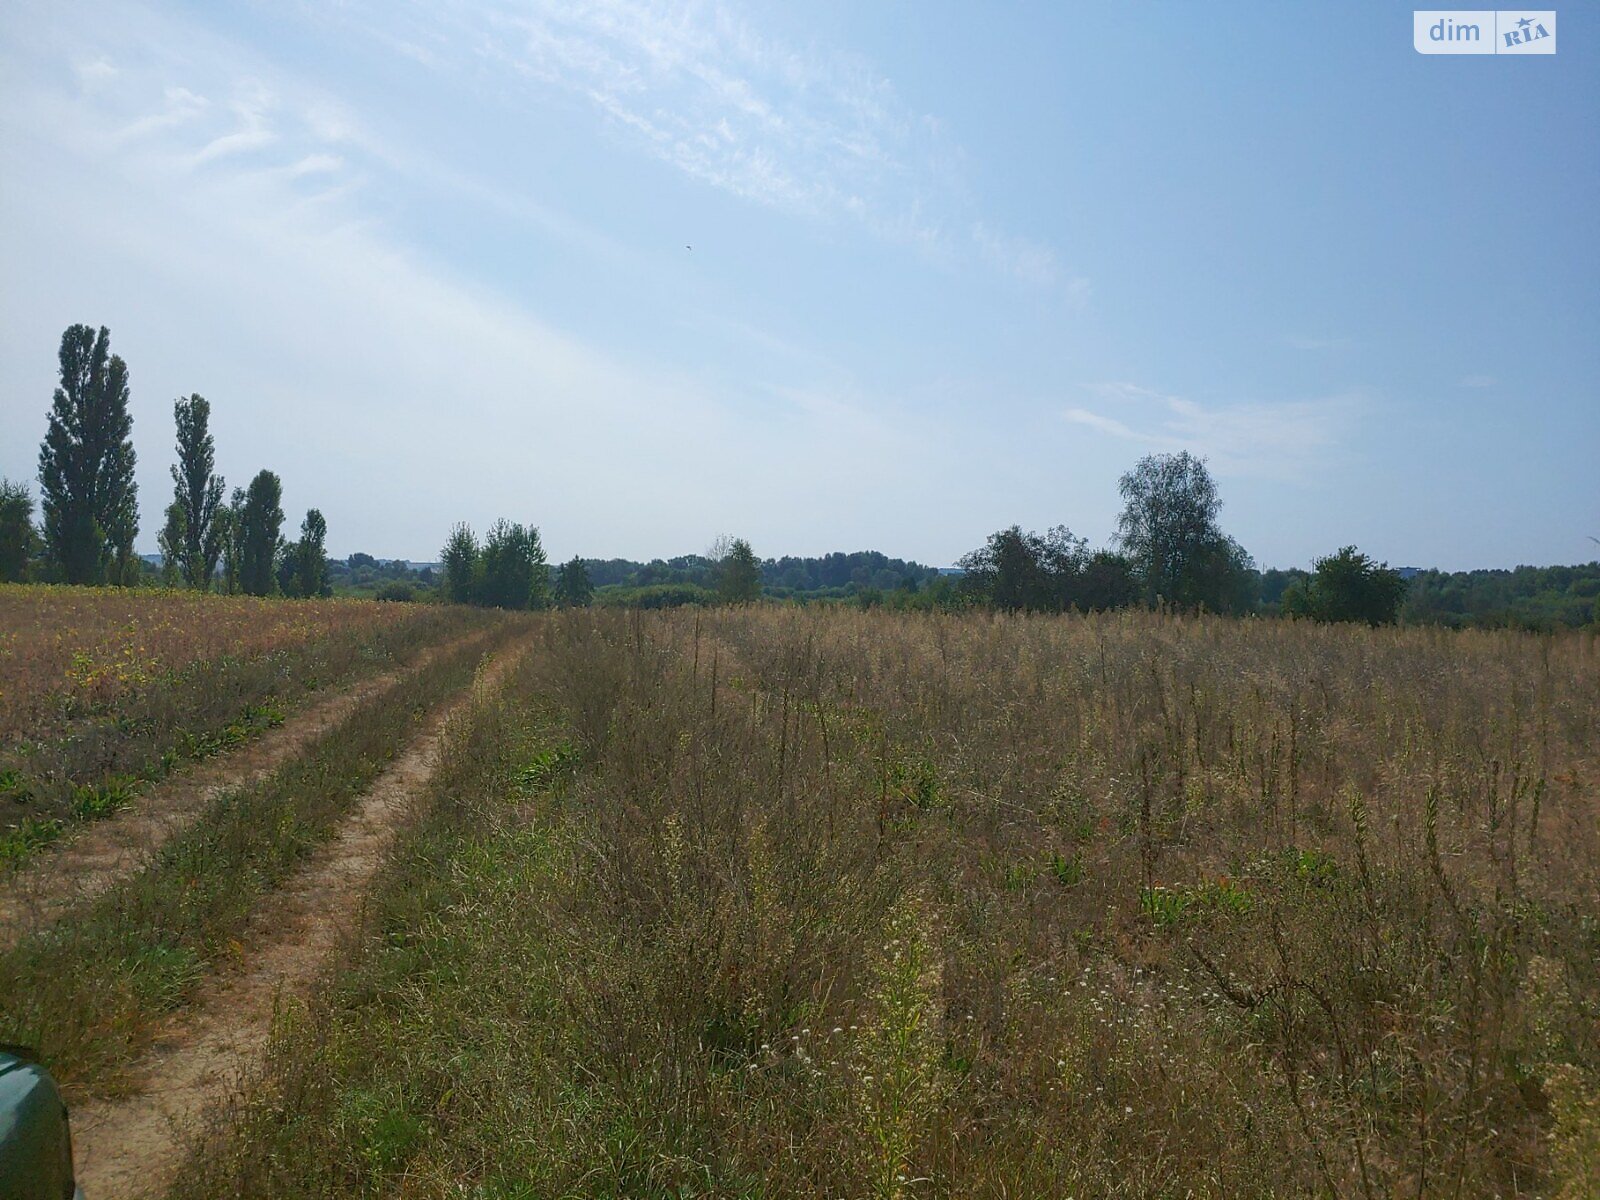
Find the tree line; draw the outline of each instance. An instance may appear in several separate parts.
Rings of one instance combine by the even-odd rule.
[[[456,525],[440,554],[443,596],[449,602],[505,608],[581,607],[595,602],[644,608],[750,603],[764,596],[805,601],[849,598],[866,607],[880,604],[909,609],[987,608],[1007,612],[1092,612],[1136,606],[1232,614],[1260,611],[1261,577],[1245,549],[1219,527],[1220,496],[1204,461],[1185,452],[1145,456],[1118,483],[1123,503],[1114,546],[1095,550],[1063,525],[1041,534],[1013,526],[993,533],[983,546],[960,558],[957,577],[871,552],[811,559],[758,560],[747,540],[723,538],[708,553],[643,564],[576,557],[550,572],[537,528],[500,520],[481,541],[468,525]],[[1278,611],[1320,621],[1358,621],[1376,625],[1394,622],[1407,587],[1399,573],[1347,546],[1286,581],[1277,600]],[[838,585],[832,594],[800,591],[795,584]]]
[[[1015,612],[1099,611],[1140,605],[1190,612],[1241,613],[1257,610],[1260,578],[1248,553],[1219,527],[1220,496],[1204,461],[1186,452],[1146,456],[1118,482],[1123,503],[1114,547],[1095,551],[1063,525],[1039,535],[1014,526],[991,535],[985,545],[960,559],[963,575],[949,591],[949,600]],[[1377,625],[1395,622],[1407,587],[1400,573],[1372,560],[1352,546],[1315,561],[1313,569],[1288,582],[1281,596],[1280,612],[1321,621],[1357,621]]]
[[[354,554],[339,574],[393,600],[437,596],[449,602],[505,608],[581,607],[594,603],[655,607],[776,599],[837,600],[911,608],[982,607],[1011,612],[1097,611],[1137,606],[1223,613],[1267,612],[1322,620],[1384,624],[1398,620],[1542,627],[1600,622],[1600,565],[1460,573],[1394,571],[1349,545],[1315,561],[1311,570],[1257,571],[1248,553],[1219,527],[1220,497],[1204,461],[1186,453],[1146,455],[1118,483],[1123,505],[1112,545],[1095,550],[1063,525],[1039,534],[1011,525],[962,558],[954,574],[873,552],[758,560],[747,540],[722,538],[708,553],[642,563],[575,557],[551,570],[536,527],[500,520],[481,539],[465,524],[454,528],[441,553],[440,575],[392,568],[392,579],[378,582],[378,560]],[[140,522],[127,365],[110,350],[110,331],[75,324],[62,333],[58,376],[39,453],[40,520],[28,485],[0,479],[0,580],[127,585],[143,581],[148,571],[133,549]],[[331,595],[334,573],[326,554],[327,521],[315,507],[307,511],[296,539],[285,538],[281,479],[266,468],[230,494],[216,468],[210,402],[194,393],[173,402],[177,462],[171,468],[173,491],[159,534],[162,583],[202,590],[308,597]]]
[[[1405,620],[1453,626],[1500,627],[1540,630],[1600,623],[1600,560],[1576,565],[1448,572],[1422,569],[1411,574],[1403,614]]]
[[[595,602],[597,590],[591,565],[604,567],[577,556],[550,571],[538,528],[500,519],[481,541],[468,524],[455,525],[439,555],[442,597],[449,602],[507,609],[525,609],[586,607]],[[631,592],[650,592],[653,587],[673,594],[669,603],[651,603],[650,596],[633,596],[637,607],[673,607],[680,603],[749,603],[759,598],[762,590],[761,565],[747,540],[723,538],[707,556],[694,556],[709,568],[701,579],[711,583],[654,584]]]
[[[58,353],[59,374],[38,459],[41,520],[35,525],[32,493],[26,484],[0,479],[0,582],[31,580],[79,585],[133,585],[144,579],[144,565],[133,550],[140,526],[127,364],[110,350],[109,329],[77,324],[63,332]],[[204,397],[194,394],[174,401],[177,462],[170,468],[174,488],[158,538],[162,558],[161,581],[167,585],[261,596],[321,597],[331,594],[326,548],[327,523],[318,509],[308,509],[296,540],[283,538],[282,480],[266,468],[224,500],[225,479],[215,471],[215,442],[209,428],[211,406]]]

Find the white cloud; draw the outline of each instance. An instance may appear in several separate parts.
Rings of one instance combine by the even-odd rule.
[[[971,233],[984,258],[990,265],[1023,281],[1045,287],[1055,284],[1060,276],[1054,251],[1048,246],[993,230],[981,220],[973,224]],[[1086,280],[1074,279],[1069,281],[1069,287],[1080,295],[1087,286]]]
[[[1211,406],[1130,383],[1116,382],[1092,385],[1088,391],[1123,407],[1129,418],[1122,420],[1078,406],[1064,412],[1065,419],[1111,437],[1138,442],[1160,451],[1188,450],[1209,459],[1220,473],[1294,480],[1314,471],[1339,445],[1366,401],[1360,393],[1348,392],[1316,399],[1272,402],[1249,402]]]
[[[327,153],[312,153],[301,158],[288,169],[291,176],[298,177],[320,174],[328,174],[338,172],[344,165],[344,161],[340,156]]]
[[[201,115],[209,106],[207,98],[196,94],[183,87],[169,86],[163,89],[163,103],[161,109],[138,117],[122,127],[117,137],[127,139],[140,138],[193,120]]]
[[[759,33],[740,8],[726,4],[593,0],[579,5],[554,0],[488,1],[452,7],[355,3],[324,14],[324,19],[355,28],[411,60],[491,90],[500,103],[546,103],[551,92],[575,98],[604,116],[623,140],[704,184],[809,221],[857,221],[877,235],[949,263],[976,262],[1038,288],[1061,287],[1079,303],[1088,295],[1085,280],[1063,276],[1052,248],[1008,232],[972,213],[959,172],[962,155],[934,116],[915,112],[871,64],[852,54],[815,47],[800,51]]]
[[[89,60],[79,62],[74,65],[74,70],[81,86],[88,90],[96,89],[114,79],[119,74],[118,70],[108,57],[101,55]]]
[[[235,484],[266,464],[283,473],[292,508],[313,502],[326,511],[337,546],[426,555],[409,536],[439,537],[450,520],[533,515],[555,532],[553,550],[643,554],[720,528],[729,495],[775,497],[763,511],[768,533],[802,549],[831,524],[859,523],[868,496],[883,488],[936,505],[935,480],[955,474],[954,452],[931,431],[888,420],[847,388],[766,388],[776,404],[751,406],[750,386],[729,386],[618,358],[412,252],[371,214],[355,179],[382,166],[359,122],[337,100],[285,78],[239,84],[259,65],[211,46],[196,60],[146,59],[103,93],[61,91],[47,57],[9,80],[0,130],[4,169],[35,183],[0,194],[0,227],[8,277],[30,283],[0,292],[0,426],[32,427],[39,395],[48,396],[53,341],[68,320],[105,320],[131,366],[146,523],[142,546],[153,544],[150,515],[167,486],[161,430],[170,430],[170,396],[198,390],[214,400],[220,466]],[[14,444],[0,453],[0,474],[28,471],[28,452]],[[599,529],[612,540],[573,546],[573,531]],[[391,162],[408,162],[411,152],[381,147]],[[804,507],[781,499],[806,494]]]
[[[1143,441],[1153,440],[1146,435],[1138,433],[1123,423],[1112,418],[1081,408],[1069,408],[1064,415],[1069,421],[1089,427],[1103,433],[1128,440]]]
[[[278,140],[278,135],[269,129],[261,128],[249,128],[215,138],[194,154],[190,160],[192,165],[198,166],[217,159],[270,146]]]

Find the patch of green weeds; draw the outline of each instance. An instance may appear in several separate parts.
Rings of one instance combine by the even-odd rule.
[[[1034,862],[1021,862],[1006,865],[1003,876],[1003,885],[1006,891],[1027,891],[1039,877],[1042,869]]]
[[[937,769],[931,761],[921,755],[909,755],[897,759],[889,768],[889,787],[920,812],[928,812],[945,807],[946,800]]]
[[[59,838],[65,824],[57,819],[40,819],[26,816],[17,826],[0,834],[0,865],[7,867],[19,866],[39,850]]]
[[[152,1011],[171,1011],[181,1006],[193,985],[201,978],[205,963],[192,948],[162,942],[144,948],[128,960],[128,977],[142,1005]]]
[[[99,784],[78,785],[73,788],[70,810],[73,820],[86,821],[103,819],[129,807],[136,796],[139,781],[131,775],[112,775]]]
[[[1061,886],[1069,888],[1076,887],[1085,880],[1085,870],[1082,863],[1081,855],[1077,854],[1067,857],[1058,853],[1052,855],[1048,863],[1049,871]]]
[[[1175,925],[1186,918],[1208,913],[1238,916],[1252,912],[1254,902],[1248,891],[1231,877],[1224,876],[1190,886],[1173,886],[1155,885],[1140,890],[1140,912],[1158,926],[1166,927]]]
[[[32,790],[27,779],[20,770],[11,768],[0,769],[0,801],[9,801],[23,803],[31,798]]]
[[[393,1087],[378,1090],[353,1089],[343,1094],[340,1100],[336,1120],[370,1171],[379,1176],[390,1175],[404,1166],[426,1135],[426,1124],[409,1110],[403,1097]]]
[[[561,742],[540,751],[514,775],[515,788],[519,795],[528,796],[548,789],[561,778],[572,773],[579,765],[580,753],[577,747],[568,742]]]
[[[1338,862],[1330,855],[1319,850],[1290,848],[1283,853],[1283,865],[1292,875],[1302,882],[1314,886],[1332,882],[1338,876]]]

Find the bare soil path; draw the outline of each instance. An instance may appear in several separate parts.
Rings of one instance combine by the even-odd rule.
[[[87,825],[9,877],[0,880],[0,951],[10,948],[29,933],[55,921],[70,907],[90,899],[140,868],[163,843],[194,821],[221,792],[255,783],[298,755],[308,744],[342,722],[363,703],[401,684],[437,657],[468,641],[487,638],[487,629],[426,648],[408,664],[358,682],[289,716],[284,723],[234,750],[203,761],[144,790],[134,806],[110,818]]]
[[[322,971],[327,958],[360,918],[364,895],[434,771],[449,719],[468,705],[473,691],[493,690],[524,652],[512,643],[482,670],[472,688],[440,709],[407,748],[372,785],[333,838],[313,855],[303,870],[268,897],[253,918],[237,972],[211,978],[193,1004],[162,1034],[134,1072],[145,1090],[128,1098],[90,1102],[74,1110],[72,1118],[79,1181],[88,1196],[99,1197],[157,1196],[164,1192],[208,1106],[224,1098],[249,1072],[265,1049],[277,1009],[284,999],[303,996]]]

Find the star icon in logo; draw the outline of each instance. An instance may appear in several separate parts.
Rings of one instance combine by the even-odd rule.
[[[1533,23],[1531,19],[1524,17],[1517,22],[1518,26],[1525,31]]]

